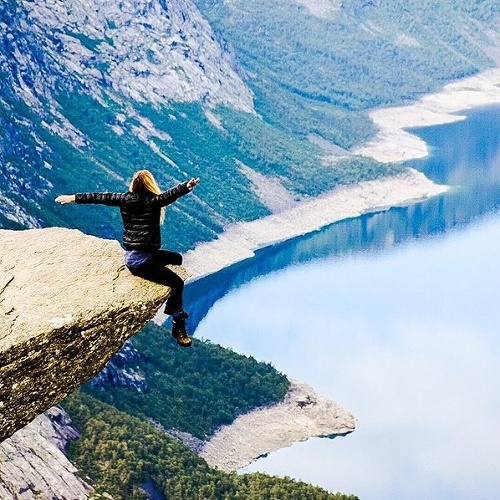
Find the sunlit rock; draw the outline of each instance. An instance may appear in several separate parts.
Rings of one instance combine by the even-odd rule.
[[[123,264],[123,251],[117,241],[99,239],[74,230],[52,228],[21,231],[0,230],[0,319],[0,441],[4,439],[58,402],[85,382],[98,374],[129,337],[141,329],[155,314],[169,294],[168,288],[132,276]],[[178,273],[185,278],[186,274],[182,268],[177,268]]]
[[[64,452],[67,443],[80,437],[78,431],[74,428],[68,415],[60,407],[54,407],[38,417],[28,425],[0,444],[0,499],[5,500],[25,498],[63,499],[82,500],[88,498],[93,489],[78,474],[77,468],[69,461]]]

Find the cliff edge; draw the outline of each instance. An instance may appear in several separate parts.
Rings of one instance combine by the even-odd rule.
[[[129,273],[123,264],[123,251],[117,241],[101,239],[83,234],[79,231],[58,228],[18,231],[0,230],[0,441],[4,440],[87,381],[97,375],[128,338],[139,331],[155,314],[170,293],[168,288],[135,277]],[[186,272],[181,268],[176,271],[186,279]]]

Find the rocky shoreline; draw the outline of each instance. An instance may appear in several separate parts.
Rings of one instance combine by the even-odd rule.
[[[357,149],[352,153],[371,157],[382,162],[399,162],[413,159],[422,158],[428,155],[428,149],[425,141],[405,130],[414,127],[422,127],[450,123],[465,119],[465,115],[455,114],[460,112],[483,106],[500,104],[500,68],[495,68],[483,72],[474,76],[453,82],[444,86],[441,91],[426,95],[411,105],[374,110],[370,116],[380,131],[373,140]]]
[[[228,472],[237,470],[248,465],[261,456],[276,450],[313,437],[331,437],[344,435],[353,431],[355,427],[355,419],[353,415],[325,397],[317,395],[311,387],[304,383],[290,379],[291,386],[283,402],[273,406],[255,410],[240,416],[231,424],[218,430],[210,440],[206,442],[199,453],[210,465]]]
[[[260,220],[232,225],[215,241],[201,244],[185,255],[185,264],[192,274],[192,280],[213,273],[238,261],[252,257],[257,249],[309,232],[343,219],[400,205],[407,205],[445,192],[449,187],[437,185],[415,170],[409,169],[402,174],[337,189],[318,197],[284,209]],[[312,389],[297,381],[292,381],[292,386],[284,401],[274,406],[255,410],[237,418],[233,424],[219,429],[212,438],[205,443],[200,453],[210,465],[229,471],[244,467],[262,455],[310,438],[351,432],[354,428],[354,417],[334,403],[316,395]],[[418,102],[409,106],[382,109],[371,112],[371,117],[380,130],[375,139],[353,153],[372,157],[383,162],[400,162],[427,156],[428,150],[426,143],[405,130],[412,127],[438,125],[466,118],[452,113],[477,107],[500,103],[500,68],[446,85],[440,92],[422,97]],[[299,402],[308,398],[316,403],[300,407]],[[330,406],[333,412],[322,411]],[[328,423],[323,419],[329,415]]]
[[[303,201],[287,209],[250,222],[237,223],[230,226],[215,240],[202,243],[186,253],[184,257],[184,265],[189,271],[192,280],[214,273],[239,261],[253,257],[256,250],[287,240],[294,237],[312,232],[335,222],[373,212],[385,210],[395,206],[406,205],[441,194],[447,190],[447,186],[438,185],[426,178],[424,174],[413,169],[407,169],[400,174],[338,188],[317,197]]]
[[[448,187],[437,185],[415,170],[409,169],[399,175],[377,179],[335,189],[320,196],[275,211],[269,216],[253,221],[230,225],[216,240],[199,244],[185,254],[184,265],[190,271],[192,280],[214,273],[239,261],[253,257],[256,250],[315,230],[340,220],[401,205],[407,205],[443,193]],[[465,116],[454,113],[481,106],[500,104],[500,68],[495,68],[469,78],[448,84],[439,92],[423,96],[417,103],[406,106],[378,109],[369,114],[380,131],[372,141],[355,150],[353,154],[371,157],[382,162],[401,162],[425,157],[429,153],[426,143],[406,130],[413,127],[439,125],[465,119]],[[256,194],[265,192],[264,185],[253,180],[256,184]],[[261,195],[261,200],[266,204],[266,195]],[[271,190],[279,188],[273,183]]]

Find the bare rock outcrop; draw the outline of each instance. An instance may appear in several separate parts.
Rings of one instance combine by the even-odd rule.
[[[241,77],[242,72],[228,43],[215,33],[191,0],[148,1],[126,0],[119,1],[85,0],[21,0],[17,16],[20,20],[20,29],[28,32],[65,74],[71,74],[99,95],[104,87],[109,86],[120,93],[137,101],[164,104],[169,101],[184,102],[200,101],[212,105],[224,105],[253,113],[253,94]],[[32,62],[29,55],[16,50],[12,55],[21,67],[30,69]],[[18,89],[29,98],[34,94],[29,84]],[[45,82],[36,77],[37,93]]]
[[[60,499],[83,500],[89,497],[92,487],[79,477],[76,467],[69,461],[64,452],[67,442],[79,438],[79,433],[73,426],[69,417],[60,407],[53,407],[28,425],[0,444],[0,496],[1,500],[40,499]]]
[[[237,470],[248,465],[261,456],[315,436],[320,437],[333,437],[347,434],[355,430],[355,417],[332,401],[315,393],[313,389],[305,383],[290,379],[291,387],[283,402],[269,407],[257,409],[238,417],[231,425],[222,427],[201,449],[200,455],[212,466],[228,472]]]
[[[20,231],[0,230],[0,409],[0,442],[8,437],[101,371],[109,360],[122,346],[126,340],[141,329],[155,314],[170,292],[168,288],[132,276],[123,264],[123,251],[117,241],[99,239],[74,230],[51,228]],[[181,268],[176,271],[186,279],[186,272]]]

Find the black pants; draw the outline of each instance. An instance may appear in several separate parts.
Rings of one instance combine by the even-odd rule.
[[[178,253],[162,250],[158,250],[153,254],[153,258],[143,265],[136,267],[129,267],[131,273],[144,279],[167,286],[172,290],[166,304],[165,310],[166,314],[179,311],[183,309],[183,297],[184,283],[183,279],[174,272],[165,266],[168,264],[177,265],[182,265],[182,255]]]

